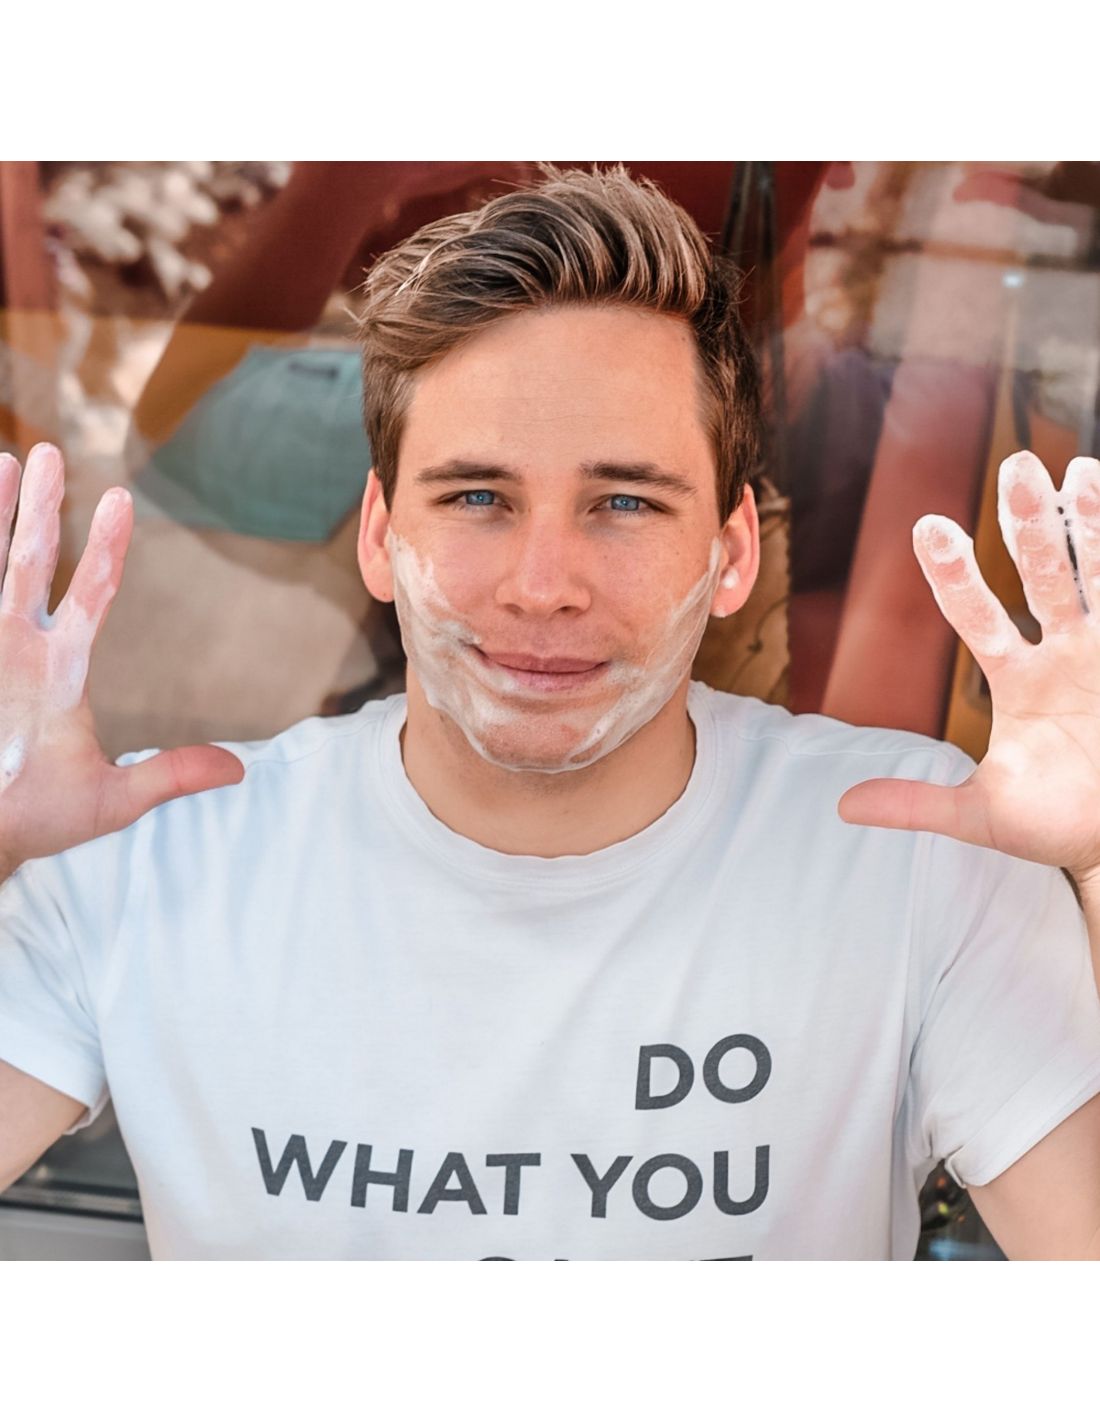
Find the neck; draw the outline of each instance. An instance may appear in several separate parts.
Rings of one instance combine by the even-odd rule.
[[[561,773],[515,772],[493,765],[478,754],[451,718],[429,706],[411,670],[408,678],[407,719],[400,736],[406,777],[433,815],[450,829],[486,847],[505,853],[550,857],[587,854],[629,838],[659,818],[683,794],[695,761],[695,731],[686,709],[688,685],[686,680],[663,709],[620,747],[584,769]]]

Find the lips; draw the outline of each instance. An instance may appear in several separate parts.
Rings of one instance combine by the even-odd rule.
[[[590,671],[601,665],[601,661],[585,660],[570,658],[541,658],[521,653],[501,652],[486,652],[479,648],[478,650],[486,659],[504,667],[515,670],[551,674],[579,673]]]

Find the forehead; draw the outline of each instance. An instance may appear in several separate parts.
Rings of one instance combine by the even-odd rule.
[[[703,423],[698,355],[690,325],[678,318],[619,307],[587,308],[569,307],[511,315],[481,331],[416,375],[401,444],[399,469],[416,468],[451,457],[495,458],[536,471],[602,459],[670,461],[697,472],[701,480],[714,477],[712,454]]]

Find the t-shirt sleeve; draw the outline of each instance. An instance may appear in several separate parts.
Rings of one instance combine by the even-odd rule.
[[[0,1059],[85,1104],[87,1110],[65,1134],[72,1134],[95,1121],[110,1099],[99,1032],[99,993],[120,927],[132,871],[131,861],[137,825],[50,857],[27,861],[0,888]],[[155,748],[121,755],[114,763],[125,766],[157,754]]]
[[[919,880],[914,947],[920,978],[921,1022],[911,1057],[908,1087],[909,1148],[915,1160],[944,1160],[949,1173],[962,1186],[981,1186],[994,1179],[1100,1089],[1100,997],[1092,968],[1086,921],[1062,871],[928,833]],[[960,764],[938,780],[946,784],[961,784],[975,763]]]

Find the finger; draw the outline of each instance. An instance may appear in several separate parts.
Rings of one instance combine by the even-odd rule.
[[[976,562],[973,541],[953,520],[941,515],[924,515],[913,527],[913,549],[941,611],[987,674],[993,663],[1024,651],[1029,645],[986,583]]]
[[[1061,492],[1061,499],[1068,523],[1069,535],[1076,560],[1079,584],[1090,611],[1100,615],[1100,460],[1083,456],[1072,459],[1067,468]]]
[[[2,587],[13,518],[18,497],[20,481],[20,465],[13,455],[6,453],[0,453],[0,587]]]
[[[66,594],[56,611],[54,625],[86,647],[90,647],[120,586],[126,554],[133,528],[133,502],[128,490],[117,486],[107,491],[100,500],[93,515],[87,542]]]
[[[103,804],[105,827],[99,833],[107,833],[130,824],[155,807],[172,799],[238,783],[243,780],[245,772],[242,762],[230,752],[212,745],[194,745],[165,751],[125,768],[115,767],[108,778]]]
[[[918,781],[883,778],[862,782],[846,791],[837,804],[838,815],[847,823],[876,827],[940,833],[970,843],[990,846],[979,804],[967,783],[953,787]]]
[[[1019,572],[1027,603],[1045,635],[1068,631],[1079,624],[1085,615],[1071,565],[1065,519],[1060,509],[1061,498],[1043,464],[1028,450],[1010,456],[1000,465],[998,489],[998,518],[1005,544]]]
[[[60,508],[64,493],[64,468],[59,449],[49,444],[38,444],[30,451],[23,474],[19,508],[0,600],[0,611],[22,614],[44,624],[46,620],[50,587],[56,567],[60,540]]]

